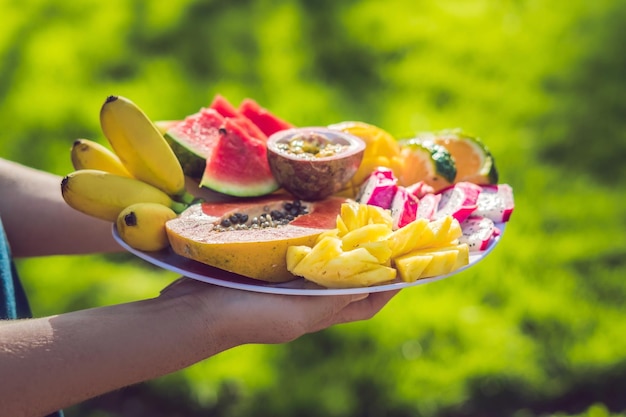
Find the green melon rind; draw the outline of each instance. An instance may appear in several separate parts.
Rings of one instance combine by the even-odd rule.
[[[182,140],[176,137],[176,135],[171,132],[167,132],[164,136],[170,146],[178,159],[185,175],[194,179],[201,179],[206,165],[206,157],[185,144]]]
[[[431,141],[426,138],[418,138],[420,137],[399,141],[401,147],[406,147],[418,152],[424,152],[432,164],[433,175],[434,174],[444,179],[449,183],[453,183],[456,177],[457,172],[455,163],[450,153],[446,148]]]
[[[205,173],[200,183],[201,186],[226,195],[238,197],[254,197],[266,195],[272,193],[280,188],[279,184],[273,179],[269,179],[265,181],[261,181],[254,184],[245,184],[245,186],[241,186],[237,184],[227,182],[222,179],[214,178]]]

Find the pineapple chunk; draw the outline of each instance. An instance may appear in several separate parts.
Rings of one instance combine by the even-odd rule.
[[[413,282],[420,278],[422,273],[431,261],[433,257],[427,254],[422,255],[414,254],[407,254],[394,259],[395,264],[399,277],[405,282]]]
[[[369,224],[351,231],[342,237],[342,246],[344,251],[348,251],[356,248],[360,246],[364,243],[374,242],[384,240],[391,234],[391,229],[382,224]]]
[[[310,253],[312,249],[307,246],[290,246],[287,250],[286,258],[287,270],[291,272],[295,269],[296,265],[302,261],[306,255]]]
[[[429,226],[429,221],[425,219],[420,218],[399,229],[393,231],[389,238],[393,258],[397,257],[419,248],[426,246],[431,242],[434,236]]]

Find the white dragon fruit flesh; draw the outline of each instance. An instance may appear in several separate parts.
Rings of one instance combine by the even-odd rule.
[[[356,198],[357,202],[364,204],[372,205],[380,207],[384,209],[390,209],[394,197],[397,191],[398,187],[397,183],[398,181],[391,170],[383,167],[379,167],[372,172],[362,185]]]
[[[417,216],[419,201],[417,197],[407,191],[406,187],[398,186],[397,190],[393,198],[390,210],[393,222],[392,227],[393,225],[394,230],[401,228],[415,220]]]
[[[459,182],[445,189],[440,192],[441,198],[436,211],[432,217],[434,220],[445,216],[450,215],[456,219],[461,223],[471,215],[477,208],[477,200],[482,191],[482,187],[470,182]]]
[[[416,218],[432,219],[438,207],[439,203],[441,199],[441,194],[435,194],[431,193],[423,195],[419,200],[419,202],[417,214]]]
[[[420,199],[427,195],[436,193],[435,192],[434,188],[422,180],[418,182],[406,187],[408,192],[414,195]]]
[[[479,216],[487,217],[497,223],[509,221],[511,215],[514,209],[514,204],[513,191],[511,186],[507,184],[499,184],[497,185],[486,185],[482,186],[482,190],[478,197],[476,211],[472,214]]]
[[[471,252],[482,251],[487,249],[492,239],[499,235],[500,231],[495,225],[494,221],[485,217],[472,215],[460,223],[462,231],[462,235],[459,239],[459,243],[467,243]]]

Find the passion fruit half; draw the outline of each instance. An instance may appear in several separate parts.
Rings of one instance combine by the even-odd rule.
[[[280,131],[270,136],[267,142],[268,160],[271,171],[278,183],[286,190],[298,198],[311,201],[316,200],[321,200],[343,189],[358,170],[362,160],[366,145],[362,139],[351,134],[322,127],[308,127],[304,128],[294,128]]]

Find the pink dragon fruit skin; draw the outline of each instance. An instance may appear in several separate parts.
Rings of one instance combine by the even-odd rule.
[[[459,239],[459,243],[467,243],[471,252],[482,251],[487,249],[492,239],[497,236],[500,232],[491,219],[485,217],[473,215],[461,222],[462,235]]]
[[[419,200],[419,202],[417,214],[417,218],[424,218],[429,220],[432,219],[441,199],[441,194],[435,194],[431,193],[423,195]]]
[[[509,220],[514,209],[514,204],[513,191],[511,186],[507,184],[499,184],[495,185],[484,185],[477,201],[477,208],[473,214],[489,218],[497,223],[510,221]]]
[[[386,209],[390,209],[394,197],[398,188],[397,179],[389,168],[379,167],[373,171],[360,188],[357,196],[356,201],[360,203],[377,206]]]
[[[394,196],[390,209],[393,222],[393,228],[396,229],[403,227],[416,219],[419,205],[419,200],[404,187],[398,186],[396,193]]]
[[[471,215],[477,208],[477,200],[482,190],[482,187],[470,182],[459,182],[439,192],[441,199],[438,205],[437,210],[433,216],[433,220],[447,215],[451,215],[461,223]]]

